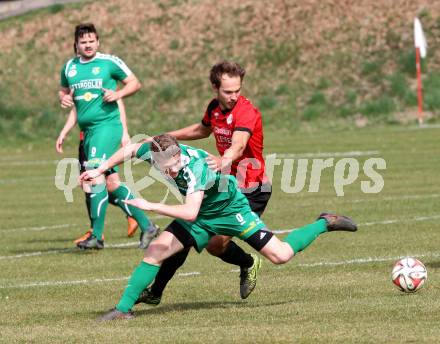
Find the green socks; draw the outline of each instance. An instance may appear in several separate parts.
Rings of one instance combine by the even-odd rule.
[[[134,218],[138,224],[142,232],[145,232],[150,226],[150,221],[146,215],[145,212],[138,208],[127,204],[122,201],[135,198],[134,197],[129,188],[125,185],[122,182],[119,187],[115,190],[110,193],[112,198],[114,199],[114,204],[116,204],[129,216]]]
[[[90,199],[91,193],[89,193],[85,192],[85,199],[86,207],[88,214],[88,215],[90,222],[90,228],[93,228],[93,224],[91,216],[90,203]],[[110,192],[108,195],[109,196],[108,201],[111,204],[116,206],[119,204],[116,204],[114,199],[111,194]]]
[[[313,223],[292,231],[287,236],[283,241],[288,243],[292,248],[295,255],[303,250],[307,247],[321,234],[327,232],[327,223],[325,219],[321,219]]]
[[[142,232],[144,232],[148,230],[152,224],[146,215],[141,209],[125,204],[122,200],[133,199],[134,197],[127,186],[121,183],[121,184],[117,189],[110,193],[108,193],[105,184],[100,184],[92,186],[92,191],[90,194],[86,194],[86,203],[88,207],[90,220],[91,220],[91,226],[93,229],[93,235],[97,238],[101,238],[104,230],[104,223],[106,211],[109,202],[120,207],[127,215],[134,218],[138,224]]]
[[[135,269],[130,278],[127,286],[119,302],[115,308],[120,311],[125,313],[129,312],[139,297],[142,292],[148,285],[152,283],[157,274],[159,270],[160,266],[153,265],[142,261]]]
[[[93,185],[91,189],[92,193],[90,195],[90,215],[92,222],[93,231],[93,235],[100,240],[104,229],[104,223],[106,211],[108,204],[108,195],[107,190],[104,184],[99,184],[97,185]]]

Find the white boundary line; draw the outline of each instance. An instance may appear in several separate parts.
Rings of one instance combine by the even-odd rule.
[[[8,228],[0,228],[0,234],[9,232],[24,231],[42,231],[46,230],[62,228],[66,228],[75,226],[79,226],[76,224],[61,224],[57,225],[50,226],[32,227],[28,227]],[[169,217],[162,215],[155,215],[153,216],[149,216],[149,219],[155,220],[169,218]]]
[[[43,251],[39,251],[28,253],[20,254],[18,255],[0,256],[0,260],[17,259],[46,255],[61,253],[66,253],[78,251],[78,248],[68,248],[60,250]],[[417,217],[410,219],[398,219],[388,220],[358,224],[361,227],[377,225],[386,225],[400,223],[404,222],[425,221],[440,219],[440,215],[435,215],[433,216],[425,216]],[[105,246],[108,249],[114,248],[129,247],[138,245],[138,242],[127,242],[125,243],[113,244]],[[272,232],[276,234],[282,234],[291,232],[296,229],[286,229],[284,230],[273,230]]]
[[[310,268],[308,267],[327,266],[335,266],[348,265],[359,264],[376,263],[381,262],[396,261],[405,257],[416,257],[420,258],[427,257],[439,257],[440,255],[439,253],[433,253],[429,254],[412,254],[400,256],[392,257],[374,257],[360,258],[342,261],[334,262],[323,261],[319,262],[313,263],[298,264],[299,267],[303,267]]]
[[[368,198],[353,199],[344,197],[336,198],[322,199],[318,201],[324,204],[328,203],[332,203],[333,207],[336,203],[336,205],[348,203],[351,204],[359,203],[376,202],[394,201],[417,200],[439,198],[440,194],[431,194],[427,195],[412,195],[394,196],[390,196],[380,197],[379,195],[375,195]],[[311,199],[307,199],[299,202],[299,206],[303,207],[310,206],[315,206],[317,200],[311,201]]]
[[[427,195],[413,195],[393,196],[389,196],[381,198],[375,197],[376,198],[361,199],[347,200],[347,202],[354,203],[358,203],[374,201],[374,202],[383,201],[405,200],[419,199],[423,199],[436,198],[440,197],[440,194],[429,194]]]
[[[0,167],[16,166],[33,165],[55,165],[61,160],[12,160],[10,161],[0,160]]]
[[[438,219],[440,219],[440,215],[435,215],[431,216],[421,216],[410,219],[406,219],[402,220],[401,219],[387,220],[375,222],[370,222],[359,225],[362,226],[382,225],[383,225],[399,223],[404,222],[411,222],[428,221]]]
[[[42,251],[38,251],[34,252],[8,256],[0,256],[0,260],[15,259],[26,258],[30,257],[48,255],[62,253],[78,252],[79,250],[78,248],[74,247],[70,248],[62,249],[58,250]],[[114,248],[135,247],[140,244],[137,242],[125,242],[127,243],[123,243],[107,245],[104,247],[108,249]]]
[[[27,284],[23,284],[10,286],[0,286],[0,289],[19,288],[39,287],[48,286],[53,286],[76,285],[80,284],[103,283],[108,282],[128,280],[128,277],[119,277],[121,278],[102,279],[84,280],[62,281],[48,281],[36,282]]]
[[[51,229],[66,228],[76,226],[76,224],[61,224],[59,225],[46,226],[36,227],[24,227],[18,228],[4,229],[0,229],[0,233],[14,232],[19,231],[42,231]]]
[[[365,156],[378,155],[381,153],[378,151],[348,151],[346,152],[332,152],[310,153],[266,153],[265,156],[272,155],[276,154],[276,158],[320,158],[343,157],[355,157]]]
[[[439,198],[440,194],[430,194],[428,195],[415,195],[393,196],[385,197],[381,198],[355,199],[349,199],[345,202],[353,203],[374,202],[382,201],[405,200],[420,199]],[[60,225],[33,227],[6,228],[0,228],[0,233],[12,232],[19,231],[40,231],[61,228],[66,228],[70,227],[77,226],[77,224],[60,224]],[[168,218],[167,216],[159,215],[155,215],[148,217],[154,220],[157,219],[161,219]],[[363,224],[368,226],[370,224]]]
[[[0,179],[0,184],[11,184],[23,182],[23,183],[26,182],[43,181],[47,180],[47,181],[51,180],[55,180],[56,176],[52,177],[42,176],[40,177],[26,177],[18,178],[4,179]],[[59,178],[57,179],[63,180],[63,178]]]
[[[281,158],[296,158],[300,157],[303,158],[307,157],[311,158],[316,157],[349,157],[358,156],[377,155],[381,153],[378,151],[349,151],[345,152],[328,152],[312,153],[308,152],[300,153],[266,153],[265,156],[275,154]],[[16,166],[31,165],[56,165],[61,160],[24,160],[0,160],[0,167]]]
[[[376,225],[386,225],[399,223],[406,222],[410,222],[427,221],[431,220],[440,219],[440,215],[436,215],[432,216],[429,216],[417,217],[410,219],[395,219],[380,221],[374,222],[370,222],[358,224],[359,227],[371,226]],[[278,230],[273,230],[272,232],[276,234],[280,234],[289,233],[295,230],[296,228],[292,229]]]
[[[440,257],[440,253],[434,252],[436,253],[412,254],[403,256],[387,257],[369,257],[338,261],[324,261],[312,263],[297,264],[298,267],[307,268],[311,268],[321,266],[335,266],[359,264],[377,263],[395,261],[408,256],[420,258],[429,257]],[[32,287],[61,286],[72,285],[87,284],[102,283],[128,280],[129,277],[118,277],[116,278],[83,280],[63,281],[43,281],[30,283],[5,286],[0,286],[0,289],[5,289],[28,288]],[[204,275],[200,272],[194,270],[193,272],[179,273],[176,275],[179,277],[186,277]],[[235,273],[240,270],[232,270],[229,272]]]

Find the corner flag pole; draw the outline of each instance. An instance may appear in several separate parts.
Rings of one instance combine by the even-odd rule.
[[[417,88],[418,108],[418,116],[417,114],[419,125],[423,124],[423,104],[422,87],[421,74],[420,53],[420,48],[416,47],[416,63],[417,83]]]
[[[421,126],[423,123],[423,101],[422,90],[421,69],[421,63],[420,59],[426,57],[426,53],[427,45],[425,37],[422,28],[421,24],[418,18],[415,18],[414,23],[414,37],[416,53],[416,62],[417,84],[418,106],[418,121]]]

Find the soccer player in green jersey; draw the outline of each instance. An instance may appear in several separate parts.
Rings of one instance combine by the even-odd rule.
[[[243,240],[274,264],[284,264],[308,246],[320,235],[329,231],[341,230],[353,232],[357,230],[356,224],[348,217],[324,213],[313,223],[293,231],[282,241],[273,234],[250,208],[248,200],[239,189],[235,177],[211,170],[206,163],[207,153],[202,150],[179,144],[175,138],[166,133],[153,138],[152,142],[133,144],[121,149],[97,169],[84,172],[81,176],[81,180],[89,180],[95,178],[114,166],[134,156],[151,163],[168,181],[173,182],[185,199],[184,205],[170,205],[149,202],[143,199],[132,199],[124,202],[139,208],[175,218],[174,220],[145,251],[143,260],[134,271],[122,296],[116,307],[101,317],[101,320],[130,319],[134,317],[131,310],[142,292],[154,279],[163,261],[172,255],[188,247],[194,247],[200,253],[206,246],[210,238],[215,235],[235,236]]]
[[[87,161],[86,168],[95,168],[112,155],[119,149],[123,132],[117,101],[138,91],[141,86],[138,80],[124,62],[115,56],[98,53],[99,37],[93,23],[76,25],[74,42],[77,56],[69,60],[63,67],[61,71],[61,87],[59,93],[60,104],[64,108],[75,106],[77,113],[77,122],[80,128],[84,133],[84,148]],[[140,248],[146,248],[159,229],[148,218],[143,211],[122,201],[134,198],[132,192],[121,182],[117,173],[118,168],[115,166],[103,175],[85,184],[85,191],[90,193],[90,213],[93,229],[92,235],[76,244],[83,249],[101,249],[105,246],[102,237],[104,226],[104,221],[110,193],[122,210],[129,216],[134,217],[142,232],[141,237]],[[116,90],[118,81],[124,85],[121,89]]]
[[[77,115],[76,110],[73,106],[60,133],[56,141],[56,150],[59,154],[63,154],[63,144],[70,131],[77,125]],[[125,107],[122,98],[117,101],[120,114],[120,118],[123,128],[123,134],[121,140],[121,146],[124,146],[130,142],[130,138],[128,130]],[[78,157],[80,169],[80,173],[84,172],[85,168],[84,164],[86,160],[84,150],[84,133],[80,131],[80,141],[78,149]],[[90,193],[86,193],[86,205],[90,221],[90,229],[83,235],[73,242],[78,243],[86,239],[92,235],[93,229],[93,224],[90,215]],[[138,228],[138,225],[134,218],[127,216],[127,233],[128,237],[132,237]],[[109,203],[118,206],[115,199],[109,193]]]

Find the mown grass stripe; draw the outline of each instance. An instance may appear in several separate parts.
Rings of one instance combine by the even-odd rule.
[[[347,260],[335,261],[325,261],[310,263],[299,264],[296,266],[306,268],[321,267],[338,266],[358,264],[378,263],[385,262],[396,261],[408,256],[420,258],[429,257],[440,257],[440,253],[436,252],[431,252],[427,253],[421,253],[390,257],[373,257],[359,258]],[[31,287],[60,286],[84,284],[114,282],[128,280],[129,277],[115,277],[117,278],[99,279],[90,279],[67,281],[41,281],[29,283],[4,286],[0,286],[0,289],[28,288]],[[187,277],[203,275],[201,272],[193,271],[194,272],[177,273],[177,277]],[[232,274],[240,271],[236,269],[230,270]]]

